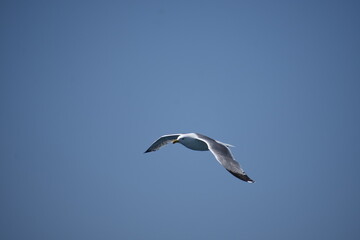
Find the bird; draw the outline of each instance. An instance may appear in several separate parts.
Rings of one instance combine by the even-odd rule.
[[[234,158],[229,148],[229,147],[233,147],[232,145],[220,142],[204,135],[197,133],[186,133],[184,134],[172,134],[164,135],[157,139],[144,153],[154,152],[158,150],[162,147],[170,143],[179,143],[192,150],[201,151],[210,151],[215,157],[218,162],[229,172],[236,177],[246,182],[251,183],[256,182],[250,178],[240,166],[240,165]]]

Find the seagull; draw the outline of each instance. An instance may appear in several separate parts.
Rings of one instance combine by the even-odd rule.
[[[145,152],[146,153],[156,151],[165,145],[172,142],[174,144],[179,143],[190,149],[198,151],[211,151],[214,156],[219,163],[229,172],[236,177],[240,179],[249,183],[254,183],[255,181],[248,177],[239,164],[234,158],[229,148],[229,147],[233,147],[232,145],[223,143],[201,134],[195,133],[188,133],[184,134],[175,134],[163,135],[152,144]]]

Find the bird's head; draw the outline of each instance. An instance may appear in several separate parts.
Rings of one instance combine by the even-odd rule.
[[[184,137],[180,136],[178,138],[172,141],[173,144],[178,143],[182,140],[184,139],[182,138]]]

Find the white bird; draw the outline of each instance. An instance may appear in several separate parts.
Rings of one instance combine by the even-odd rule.
[[[215,157],[218,162],[228,171],[233,175],[238,178],[249,183],[254,183],[255,181],[248,177],[239,164],[234,158],[229,148],[233,145],[226,144],[215,140],[201,134],[195,133],[188,133],[184,134],[174,134],[166,135],[162,136],[153,143],[144,153],[152,152],[157,150],[163,146],[171,142],[174,143],[180,143],[186,147],[193,150],[202,151],[206,151],[210,150]]]

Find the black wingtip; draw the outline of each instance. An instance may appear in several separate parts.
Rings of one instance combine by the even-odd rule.
[[[148,149],[143,153],[147,153],[155,151],[156,150],[152,150]]]
[[[250,183],[255,183],[255,181],[251,179],[246,182]]]
[[[255,183],[255,181],[253,180],[245,174],[241,174],[236,172],[233,172],[229,170],[226,170],[236,177],[240,179],[249,183]]]

